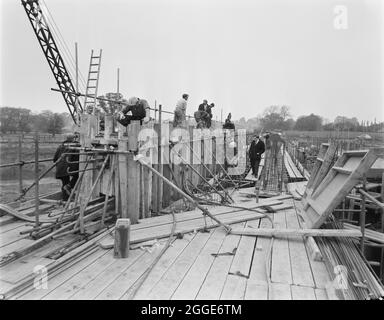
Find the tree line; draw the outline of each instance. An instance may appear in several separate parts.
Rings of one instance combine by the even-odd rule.
[[[299,116],[295,121],[292,117],[290,111],[290,107],[285,105],[281,106],[274,105],[265,109],[261,115],[247,120],[244,117],[234,123],[239,126],[251,130],[260,130],[269,131],[276,130],[283,131],[287,130],[308,131],[319,131],[323,130],[328,131],[334,131],[338,130],[343,131],[370,132],[380,132],[384,130],[384,122],[369,121],[361,121],[360,123],[356,117],[350,118],[342,116],[336,117],[334,121],[330,122],[318,115],[314,114]]]
[[[245,128],[248,130],[262,130],[267,131],[278,130],[319,131],[323,130],[330,131],[334,130],[364,132],[380,132],[384,130],[384,122],[368,121],[358,121],[356,117],[350,118],[342,116],[337,116],[333,122],[329,122],[320,116],[313,114],[300,116],[295,120],[291,117],[290,107],[285,105],[281,106],[274,105],[265,109],[261,115],[246,120],[244,117],[234,123],[239,127]],[[47,110],[35,113],[26,108],[0,107],[0,133],[27,133],[36,131],[53,135],[62,133],[67,127],[69,132],[72,127],[73,123],[69,113],[55,113]],[[99,107],[106,113],[113,113],[121,107],[118,103],[99,101]],[[127,102],[121,94],[109,93],[102,98]]]
[[[26,108],[0,107],[0,132],[4,134],[7,133],[23,133],[35,132],[48,133],[53,135],[62,133],[65,127],[72,125],[72,120],[69,113],[55,113],[47,110],[35,113]]]

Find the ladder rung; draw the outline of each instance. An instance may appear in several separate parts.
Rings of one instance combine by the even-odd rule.
[[[92,59],[101,58],[100,56],[92,56]]]
[[[89,65],[93,66],[99,66],[101,64],[96,64],[95,65],[94,63]]]
[[[96,81],[99,79],[95,78],[90,78],[89,77],[88,82],[91,81]]]
[[[89,71],[89,73],[98,73],[98,71]]]
[[[95,86],[89,86],[87,88],[89,89],[94,88],[98,88]]]

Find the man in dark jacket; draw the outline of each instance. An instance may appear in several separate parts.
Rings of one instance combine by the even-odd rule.
[[[206,127],[209,128],[211,127],[211,120],[213,116],[212,111],[213,106],[214,108],[214,103],[210,103],[212,104],[206,106],[205,110],[208,116],[207,115],[206,123]]]
[[[147,112],[147,108],[149,110],[150,107],[147,101],[143,99],[140,99],[136,97],[131,97],[128,101],[127,105],[125,106],[117,116],[117,121],[123,125],[123,126],[127,126],[133,120],[140,120],[141,125],[144,119],[144,117],[145,119],[148,113],[149,116],[149,112]]]
[[[202,129],[206,127],[206,122],[208,115],[206,111],[204,109],[204,105],[202,104],[200,104],[197,111],[194,113],[194,117],[197,124],[195,128]]]
[[[234,124],[231,120],[231,113],[229,113],[227,117],[223,126],[223,129],[233,129],[233,130],[235,129],[235,125]]]
[[[67,200],[78,179],[78,174],[79,166],[78,162],[79,160],[79,155],[73,154],[74,153],[78,153],[78,151],[70,150],[66,144],[75,144],[77,143],[75,135],[71,134],[66,137],[66,139],[57,149],[54,156],[53,162],[59,161],[56,163],[56,179],[60,179],[62,182],[62,198],[65,202]],[[70,153],[72,154],[65,156],[65,155],[59,160],[59,158],[65,153]],[[76,161],[77,163],[71,163]],[[70,173],[76,171],[76,173]]]
[[[251,164],[252,172],[256,179],[257,177],[258,179],[258,171],[261,158],[261,156],[265,151],[265,145],[263,141],[259,139],[258,135],[254,136],[254,137],[249,149],[249,156]]]

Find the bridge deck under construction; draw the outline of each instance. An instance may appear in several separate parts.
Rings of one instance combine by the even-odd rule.
[[[168,249],[144,278],[145,272],[161,251],[167,239],[161,236],[169,233],[172,227],[172,220],[170,216],[153,217],[141,221],[131,232],[132,245],[129,257],[125,259],[113,259],[113,249],[108,249],[108,243],[114,240],[108,234],[90,251],[77,258],[76,262],[49,278],[48,289],[29,289],[14,297],[22,299],[206,299],[327,299],[326,287],[330,280],[324,263],[312,259],[302,237],[295,237],[275,239],[271,248],[271,238],[245,236],[228,234],[223,227],[209,228],[215,224],[208,217],[206,223],[197,211],[176,214],[176,236]],[[250,188],[237,191],[233,194],[235,204],[252,208],[261,204],[269,204],[276,209],[275,213],[268,213],[276,228],[299,228],[302,224],[302,217],[299,213],[300,203],[287,196],[276,199],[261,199],[257,205],[254,197],[248,197],[254,188]],[[270,220],[255,219],[256,212],[209,206],[211,212],[235,228],[271,228]],[[16,277],[15,272],[2,272],[2,290],[10,288],[34,270],[27,270],[38,263],[55,264],[55,259],[50,262],[38,252],[24,258],[24,269],[19,268]],[[15,225],[8,225],[9,233],[21,230]],[[4,266],[8,270],[14,269],[15,265]],[[134,243],[146,237],[151,240]],[[270,264],[266,262],[270,254]],[[159,239],[152,236],[158,233]],[[206,224],[208,229],[201,230]]]

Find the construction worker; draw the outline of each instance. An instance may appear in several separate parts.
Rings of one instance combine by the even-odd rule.
[[[80,156],[72,153],[78,153],[78,151],[70,150],[66,144],[77,144],[77,136],[71,133],[62,144],[58,146],[53,159],[53,162],[55,162],[65,153],[71,153],[70,155],[64,156],[60,161],[56,163],[56,179],[60,179],[62,182],[62,200],[66,201],[68,198],[78,179],[78,174],[79,166],[78,162]],[[70,173],[75,172],[77,173]]]
[[[206,127],[206,123],[208,116],[207,112],[205,110],[204,104],[200,104],[197,111],[194,113],[194,117],[197,124],[195,128],[202,129]]]
[[[187,94],[183,94],[181,99],[177,102],[176,107],[174,113],[173,127],[177,127],[181,126],[185,123],[186,119],[186,115],[187,101],[189,97],[189,95]]]
[[[258,173],[259,165],[261,160],[261,156],[265,151],[265,146],[264,142],[260,139],[258,135],[253,136],[253,140],[249,149],[249,156],[251,164],[252,172],[252,173],[257,180],[258,177]]]
[[[223,126],[223,129],[235,129],[235,125],[234,124],[231,120],[231,113],[229,113],[227,117]]]
[[[140,124],[142,124],[143,120],[147,117],[147,111],[150,107],[148,103],[145,99],[140,99],[136,97],[132,97],[128,99],[127,105],[123,107],[123,109],[119,112],[118,112],[116,117],[118,122],[122,124],[124,126],[128,126],[126,125],[130,124],[131,120],[140,120]]]
[[[211,120],[213,116],[212,112],[212,108],[215,106],[214,103],[210,103],[212,104],[206,106],[205,111],[207,112],[208,116],[206,122],[206,127],[209,128],[211,127]]]

